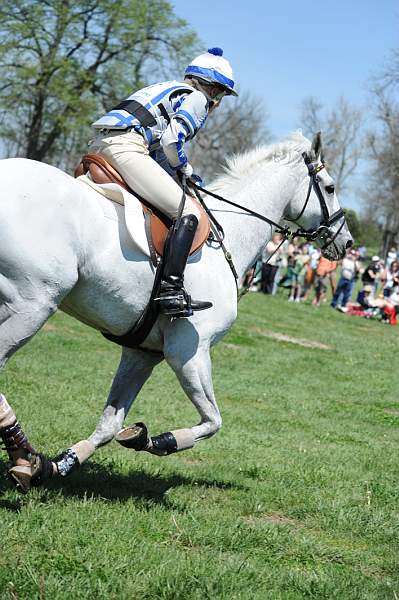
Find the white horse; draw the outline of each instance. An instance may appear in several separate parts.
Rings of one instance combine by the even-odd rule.
[[[2,190],[0,204],[0,367],[4,367],[9,357],[31,338],[58,308],[100,331],[120,335],[129,330],[145,308],[152,286],[154,274],[148,257],[135,246],[127,233],[123,211],[88,186],[51,166],[24,159],[7,159],[0,162]],[[159,455],[190,448],[196,443],[213,435],[220,429],[222,421],[213,390],[211,369],[210,348],[223,337],[235,321],[237,310],[237,292],[235,280],[221,248],[214,244],[206,245],[189,260],[185,276],[185,286],[193,297],[211,300],[213,309],[195,313],[190,319],[176,319],[160,316],[141,349],[123,348],[120,362],[102,415],[95,430],[88,438],[73,445],[51,469],[62,475],[86,460],[99,447],[112,440],[121,429],[130,407],[155,366],[164,358],[175,373],[183,389],[198,411],[200,418],[196,425],[148,438],[141,448]],[[352,241],[334,191],[334,183],[320,161],[320,136],[312,144],[298,132],[284,142],[256,149],[231,160],[226,171],[210,189],[234,202],[266,216],[274,222],[294,222],[307,230],[315,231],[315,239],[328,259],[341,259]],[[242,210],[213,199],[208,204],[225,231],[225,245],[232,256],[237,273],[241,278],[254,262],[273,233],[274,227]],[[4,396],[0,395],[0,428],[14,466],[9,472],[22,488],[28,489],[30,479],[43,465],[29,444]],[[317,170],[318,191],[309,186],[309,172],[301,154],[305,151]],[[333,223],[326,221],[326,209],[329,217],[339,211]],[[136,225],[141,231],[144,226],[141,220]]]

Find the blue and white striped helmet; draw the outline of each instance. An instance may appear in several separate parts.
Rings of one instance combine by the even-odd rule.
[[[230,64],[223,56],[223,49],[215,47],[208,49],[207,53],[202,54],[194,59],[185,71],[185,75],[197,78],[210,83],[215,83],[225,88],[227,94],[238,96],[237,92],[234,89],[234,75]]]

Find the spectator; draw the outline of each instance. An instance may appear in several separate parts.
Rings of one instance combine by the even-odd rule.
[[[290,253],[288,252],[286,259],[286,270],[283,276],[278,283],[279,287],[291,289],[293,284],[294,271],[296,260],[296,256],[294,252]]]
[[[331,273],[335,272],[337,265],[337,261],[331,261],[322,256],[321,255],[316,271],[315,296],[312,302],[313,305],[320,306],[320,303],[325,300],[327,288],[327,281],[330,277]],[[331,284],[331,278],[330,281]]]
[[[397,315],[399,311],[399,289],[396,285],[388,299],[383,297],[372,300],[372,306],[378,308],[383,321],[384,321],[392,325],[397,325]]]
[[[383,300],[384,304],[381,308],[382,312],[383,319],[391,325],[397,325],[397,316],[399,312],[399,288],[397,285],[391,293],[389,297]]]
[[[391,247],[387,255],[386,262],[386,267],[388,268],[391,266],[392,262],[396,261],[398,257],[397,253],[397,249],[395,247]]]
[[[262,254],[262,266],[261,287],[261,291],[266,294],[271,294],[275,293],[274,285],[275,279],[281,260],[281,251],[279,247],[283,237],[279,234],[275,234],[270,242],[268,242]]]
[[[354,250],[348,250],[346,256],[342,262],[341,274],[331,302],[331,306],[340,310],[346,313],[346,304],[350,301],[354,283],[358,272],[360,272],[361,268],[357,260],[357,252]]]
[[[327,277],[330,284],[330,286],[332,294],[334,294],[336,289],[337,283],[337,277],[336,273],[337,267],[337,263],[335,260],[335,268],[334,268],[330,270]]]
[[[293,268],[293,272],[291,292],[289,299],[289,301],[301,302],[301,295],[304,284],[305,277],[307,269],[307,265],[310,260],[309,254],[304,254],[300,251],[296,251],[295,256],[295,263]]]
[[[321,250],[318,248],[313,248],[309,247],[309,253],[310,259],[307,265],[307,272],[305,276],[304,289],[302,300],[307,300],[309,294],[312,288],[315,284],[316,278],[316,272],[317,268],[321,255]]]
[[[356,301],[362,308],[366,310],[373,307],[373,303],[371,299],[372,297],[372,293],[373,289],[371,285],[367,284],[363,286],[363,287],[358,293]]]
[[[383,286],[382,293],[384,297],[389,297],[395,287],[399,285],[399,263],[396,259],[390,263],[381,275],[381,281]]]
[[[362,275],[362,281],[364,285],[371,285],[373,288],[373,296],[376,296],[378,285],[379,280],[378,275],[382,272],[382,267],[380,262],[380,258],[377,256],[373,256],[370,262],[365,269]]]

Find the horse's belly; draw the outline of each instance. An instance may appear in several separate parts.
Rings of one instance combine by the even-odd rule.
[[[77,284],[63,301],[61,309],[71,314],[83,322],[103,331],[110,332],[117,335],[126,333],[139,317],[146,306],[150,296],[153,280],[153,273],[148,263],[129,263],[123,258],[119,261],[114,258],[98,256],[96,261],[91,264],[93,271],[81,274]]]

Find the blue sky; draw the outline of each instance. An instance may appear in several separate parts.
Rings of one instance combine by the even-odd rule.
[[[291,0],[272,2],[257,0],[240,1],[214,0],[172,0],[177,15],[185,19],[197,33],[204,44],[205,49],[210,46],[220,46],[231,63],[240,89],[250,91],[263,102],[269,116],[267,123],[275,139],[280,139],[300,126],[299,109],[302,100],[309,95],[317,97],[327,109],[335,105],[340,96],[344,96],[350,103],[364,108],[370,120],[372,115],[367,106],[370,99],[366,86],[371,75],[381,70],[386,63],[390,50],[399,47],[399,0],[361,0],[325,2],[302,2]]]

